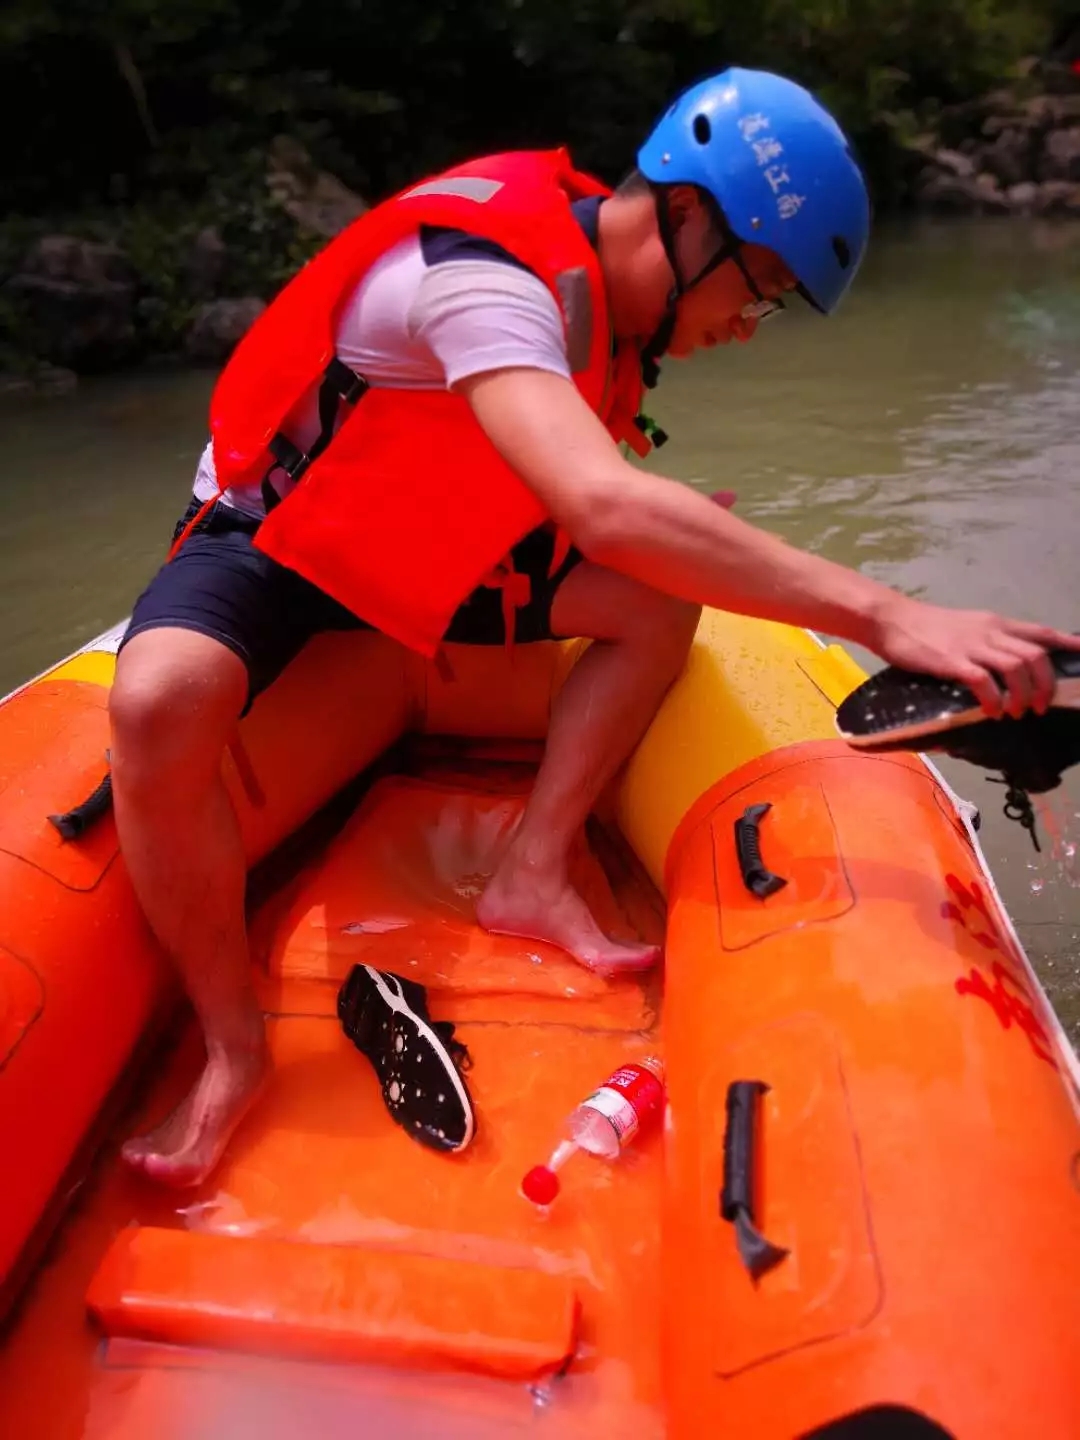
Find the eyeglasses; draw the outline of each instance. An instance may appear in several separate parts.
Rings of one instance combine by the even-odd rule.
[[[741,256],[741,245],[736,241],[729,249],[727,257],[733,260],[750,292],[755,298],[741,309],[739,313],[742,319],[760,322],[786,309],[784,301],[778,297],[771,299],[765,297]]]
[[[763,298],[749,303],[742,308],[739,313],[741,318],[747,320],[753,320],[759,323],[782,311],[787,307],[781,299],[772,300]]]
[[[782,299],[765,297],[742,257],[743,242],[734,234],[718,206],[710,205],[715,227],[723,241],[708,263],[691,282],[683,287],[684,291],[694,287],[729,259],[735,263],[753,299],[741,308],[739,314],[742,319],[760,322],[784,310],[786,306]]]

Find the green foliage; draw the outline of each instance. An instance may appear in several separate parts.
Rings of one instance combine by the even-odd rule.
[[[882,203],[896,196],[898,142],[924,129],[935,108],[1014,81],[1024,58],[1045,50],[1054,27],[1075,8],[1064,0],[608,0],[240,0],[7,0],[0,12],[0,106],[10,142],[0,198],[0,281],[44,227],[113,240],[127,252],[140,279],[140,323],[148,348],[174,347],[195,302],[185,268],[195,236],[207,224],[219,228],[231,259],[220,292],[271,294],[316,246],[269,197],[265,181],[265,150],[275,134],[295,136],[328,169],[373,201],[423,173],[476,152],[518,145],[570,144],[577,162],[614,182],[631,167],[639,140],[679,88],[732,62],[776,70],[808,84],[833,108],[854,138]],[[18,328],[7,306],[0,328]]]
[[[630,165],[635,144],[675,89],[728,62],[762,66],[790,74],[815,88],[861,139],[932,99],[958,100],[1010,79],[1023,56],[1043,50],[1066,0],[742,0],[454,0],[437,6],[429,0],[264,0],[8,0],[0,14],[0,96],[21,143],[7,209],[107,197],[118,182],[128,190],[197,189],[229,159],[283,130],[314,142],[316,154],[373,195],[476,147],[564,139],[612,177]]]

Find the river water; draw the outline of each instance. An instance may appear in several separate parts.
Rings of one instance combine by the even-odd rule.
[[[796,309],[762,327],[754,341],[668,367],[652,408],[673,439],[660,457],[664,471],[705,487],[737,490],[739,513],[793,541],[928,599],[1007,612],[1080,630],[1080,515],[1073,496],[1080,469],[1080,225],[996,221],[898,225],[881,231],[853,295],[830,321]],[[4,504],[0,510],[0,695],[122,617],[161,557],[203,444],[210,373],[160,370],[84,383],[71,399],[10,403],[0,409]],[[1001,816],[1002,792],[969,766],[946,763],[948,779],[983,811],[983,844],[1020,933],[1074,1040],[1080,1040],[1080,861],[1036,855],[1026,834]],[[1080,768],[1052,795],[1053,818],[1080,848]]]

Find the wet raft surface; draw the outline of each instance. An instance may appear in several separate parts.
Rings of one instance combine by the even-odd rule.
[[[337,835],[252,912],[251,939],[275,1064],[268,1092],[234,1138],[220,1170],[200,1191],[169,1195],[127,1175],[116,1159],[120,1142],[135,1128],[154,1122],[184,1093],[202,1058],[191,1029],[139,1080],[140,1102],[117,1124],[84,1191],[11,1326],[0,1359],[0,1432],[39,1437],[263,1437],[354,1434],[358,1416],[399,1436],[499,1436],[533,1431],[659,1435],[659,1144],[626,1154],[615,1168],[584,1159],[569,1167],[560,1202],[544,1215],[518,1192],[521,1176],[550,1151],[563,1116],[612,1069],[655,1044],[657,981],[599,979],[550,946],[484,934],[472,921],[472,904],[524,805],[533,770],[526,764],[461,764],[413,757],[406,772],[377,778]],[[337,985],[360,960],[425,984],[434,1018],[452,1020],[469,1051],[478,1136],[460,1157],[441,1156],[411,1141],[386,1113],[373,1069],[343,1035],[336,1016]],[[575,859],[576,880],[611,933],[660,940],[663,904],[617,836],[590,824],[590,842]],[[88,1290],[100,1324],[87,1316]]]

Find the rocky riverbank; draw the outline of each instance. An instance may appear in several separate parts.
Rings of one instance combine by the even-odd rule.
[[[281,283],[315,251],[365,210],[365,202],[334,176],[317,168],[301,144],[284,136],[273,143],[263,161],[196,207],[121,212],[116,220],[92,215],[76,234],[45,230],[26,240],[8,262],[8,277],[0,287],[0,320],[8,335],[0,347],[0,393],[64,393],[76,385],[76,374],[120,368],[150,356],[173,355],[195,363],[217,364],[223,361]]]
[[[965,103],[940,110],[933,132],[916,139],[908,148],[912,168],[911,195],[917,209],[939,213],[962,214],[1080,217],[1080,78],[1069,72],[1062,73],[1059,92],[1030,94],[1004,89]]]

